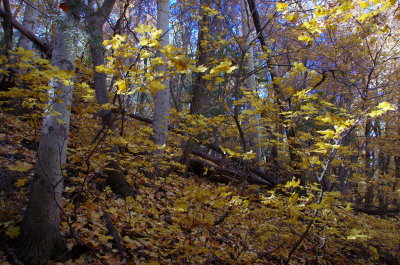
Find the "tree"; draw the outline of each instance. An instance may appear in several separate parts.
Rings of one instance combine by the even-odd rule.
[[[161,74],[162,84],[164,88],[157,91],[154,96],[154,107],[153,124],[152,126],[153,130],[153,134],[152,139],[154,143],[159,146],[165,145],[167,140],[167,134],[169,121],[170,103],[170,92],[169,79],[165,72],[166,72],[166,67],[160,64],[155,70]],[[169,1],[163,0],[157,0],[157,29],[162,31],[160,39],[160,45],[165,46],[169,45],[169,27],[170,5]],[[156,153],[160,154],[164,151],[158,147]]]
[[[36,1],[35,0],[31,1],[30,2],[29,0],[25,2],[25,8],[23,22],[22,24],[23,28],[33,33],[34,33],[35,30],[37,25],[38,13],[38,5]],[[28,38],[23,35],[22,34],[19,40],[19,46],[25,49],[26,50],[31,50],[33,46],[33,43]]]
[[[243,74],[246,81],[245,84],[247,89],[251,91],[256,91],[256,77],[253,73],[255,69],[254,64],[254,56],[253,52],[252,41],[254,40],[253,35],[250,30],[250,16],[249,11],[246,0],[241,0],[240,4],[241,4],[242,33],[244,40],[241,49],[244,54],[245,58],[244,69]],[[257,131],[249,135],[250,141],[250,145],[252,149],[256,154],[255,162],[260,162],[262,158],[262,151],[259,145],[260,144],[259,125],[259,118],[257,115],[256,120],[257,124],[255,126]]]
[[[58,257],[64,250],[64,246],[59,227],[60,223],[61,199],[63,188],[64,168],[66,161],[66,157],[71,110],[73,86],[68,84],[71,80],[53,80],[49,106],[51,107],[43,120],[42,129],[34,178],[31,189],[29,202],[22,223],[22,231],[19,241],[20,246],[18,251],[20,259],[26,264],[45,264],[52,257]],[[52,61],[53,65],[65,71],[73,71],[74,67],[72,61],[71,54],[71,50],[68,46],[71,38],[68,29],[72,20],[65,14],[58,23],[55,35],[55,42],[52,57]]]
[[[10,55],[10,52],[13,48],[13,37],[12,18],[11,8],[10,5],[9,0],[3,0],[4,10],[5,15],[3,17],[3,23],[2,21],[4,33],[5,47],[5,53],[9,59]]]
[[[97,101],[101,105],[110,104],[108,92],[106,75],[98,71],[97,67],[105,64],[103,45],[103,26],[110,14],[114,6],[115,0],[105,0],[102,5],[95,10],[93,1],[88,7],[89,11],[88,17],[86,19],[86,31],[89,36],[89,44],[91,56],[93,64],[94,76],[93,78]],[[130,195],[130,188],[129,184],[125,178],[123,171],[118,161],[118,145],[112,145],[107,153],[111,156],[108,162],[107,169],[105,173],[109,184],[115,193],[124,198]],[[116,114],[109,110],[103,109],[100,113],[103,125],[102,131],[106,134],[108,129],[112,131],[115,135],[116,131],[115,118]],[[72,8],[69,12],[79,12],[73,9]],[[74,8],[81,8],[79,5]]]
[[[207,32],[209,28],[209,17],[203,8],[204,8],[210,4],[207,0],[201,0],[199,4],[199,12],[201,19],[198,23],[197,48],[197,66],[201,66],[206,64],[207,60],[207,49],[206,38]],[[193,87],[193,94],[190,106],[190,115],[199,115],[204,113],[204,104],[207,99],[207,90],[206,85],[207,81],[203,78],[204,74],[201,72],[195,74],[195,79],[192,85]],[[190,156],[196,144],[194,139],[190,139],[185,143],[181,162],[183,165],[188,166]]]

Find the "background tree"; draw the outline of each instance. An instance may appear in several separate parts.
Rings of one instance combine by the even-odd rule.
[[[38,17],[38,2],[34,1],[26,1],[25,5],[24,16],[22,26],[27,30],[33,33],[35,33]],[[33,43],[28,38],[23,35],[22,34],[19,40],[19,46],[25,49],[26,50],[31,50],[33,46]]]
[[[170,103],[170,84],[169,77],[165,74],[166,66],[160,65],[154,70],[160,73],[162,81],[161,83],[163,88],[157,91],[154,96],[154,107],[153,124],[152,126],[154,135],[151,137],[155,145],[161,146],[165,145],[167,140],[167,134],[169,121]],[[157,0],[157,29],[161,30],[160,43],[161,46],[165,46],[169,45],[169,36],[170,32],[169,27],[170,5],[169,1],[161,0]],[[159,153],[162,153],[162,149],[157,149]]]

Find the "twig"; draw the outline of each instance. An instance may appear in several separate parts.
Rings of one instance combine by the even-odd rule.
[[[122,242],[121,238],[112,221],[110,215],[106,212],[104,210],[104,216],[106,223],[106,225],[110,233],[113,238],[115,244],[117,248],[119,254],[123,257],[125,257],[127,252],[122,244]]]

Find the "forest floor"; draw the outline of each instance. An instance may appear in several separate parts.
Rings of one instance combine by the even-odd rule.
[[[150,167],[145,155],[126,154],[125,171],[128,181],[136,191],[125,200],[116,197],[101,177],[103,159],[101,148],[91,157],[90,165],[81,158],[90,148],[84,144],[89,140],[82,139],[85,132],[93,131],[92,125],[82,126],[87,120],[74,124],[71,132],[68,164],[65,171],[61,231],[66,240],[66,255],[54,260],[53,264],[285,264],[292,253],[290,264],[400,264],[400,224],[398,215],[387,216],[371,215],[355,212],[338,192],[326,192],[321,203],[315,202],[319,190],[317,186],[304,187],[307,195],[300,195],[295,191],[297,184],[292,182],[273,189],[257,185],[229,184],[216,183],[199,176],[185,177],[181,174],[173,173],[165,178],[148,177],[142,169]],[[20,223],[34,172],[38,135],[38,124],[4,113],[1,118],[0,145],[0,264],[13,264],[18,262],[13,243],[20,233]],[[301,240],[298,248],[293,247]],[[136,128],[144,125],[135,124]]]

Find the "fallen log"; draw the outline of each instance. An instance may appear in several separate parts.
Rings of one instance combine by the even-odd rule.
[[[232,183],[238,183],[246,181],[250,184],[254,184],[263,185],[270,187],[274,187],[274,185],[267,181],[250,172],[246,174],[239,171],[228,168],[211,163],[205,160],[193,158],[189,162],[189,172],[196,174],[197,176],[204,177],[211,180],[215,180],[219,182],[227,183],[231,182]]]
[[[250,168],[247,173],[243,173],[244,169],[241,165],[245,164],[245,160],[238,158],[228,158],[220,147],[214,144],[205,144],[206,147],[220,154],[222,158],[212,156],[200,151],[194,150],[192,154],[204,159],[203,160],[192,158],[189,162],[189,171],[199,176],[204,176],[211,180],[222,182],[238,182],[246,180],[251,184],[265,185],[269,187],[275,187],[277,184],[275,180],[266,174],[254,168]],[[152,124],[152,120],[132,113],[129,113],[130,117],[148,124]],[[176,169],[172,166],[163,174],[166,176]],[[176,128],[169,126],[168,130],[180,133]]]
[[[271,177],[259,170],[250,167],[249,172],[250,170],[249,175],[250,175],[254,182],[258,182],[263,185],[273,186],[273,187],[277,185],[276,181]],[[206,153],[194,150],[192,153],[193,154],[207,160],[211,161],[216,164],[219,165],[224,165],[225,168],[229,168],[232,171],[236,170],[240,171],[240,167],[236,165],[236,166],[229,163],[229,160],[220,158],[206,154]],[[244,161],[237,158],[231,158],[232,161],[238,164],[242,164],[245,162]]]
[[[378,209],[380,208],[374,209],[372,209],[360,207],[355,206],[357,207],[352,207],[353,210],[357,212],[360,212],[365,213],[371,215],[389,215],[393,216],[400,213],[400,209]]]
[[[113,240],[121,257],[125,257],[127,252],[122,244],[122,240],[112,221],[110,216],[107,212],[103,212],[106,223],[106,227],[107,227],[110,233],[113,238]]]

